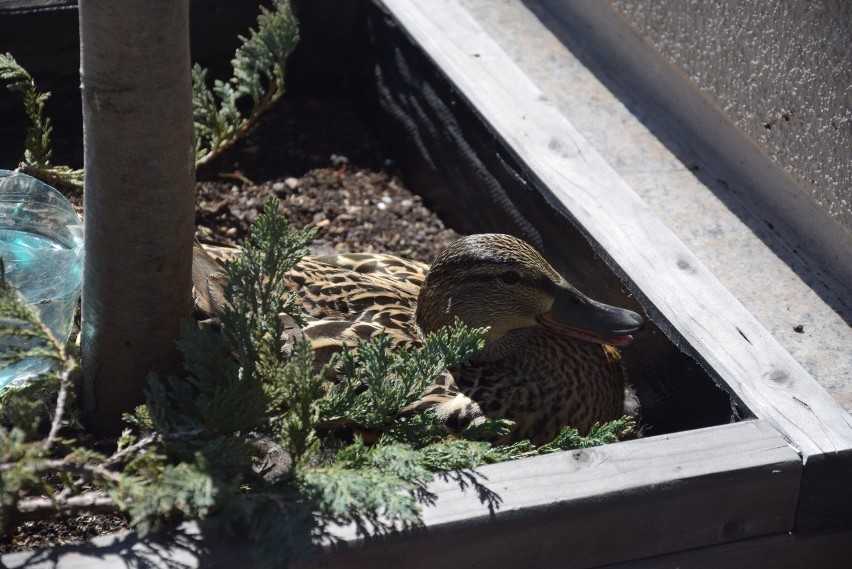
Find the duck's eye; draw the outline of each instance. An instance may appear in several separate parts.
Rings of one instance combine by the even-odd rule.
[[[520,276],[517,272],[513,271],[507,271],[502,273],[498,278],[507,284],[516,284],[521,280]]]

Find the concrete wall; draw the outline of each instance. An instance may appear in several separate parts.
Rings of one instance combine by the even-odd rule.
[[[848,231],[852,233],[852,3],[848,0],[654,0],[610,0],[613,7],[644,40],[677,67],[774,161],[794,178],[803,191]]]

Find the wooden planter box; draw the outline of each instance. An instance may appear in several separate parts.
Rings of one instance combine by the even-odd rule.
[[[489,509],[474,492],[449,481],[433,485],[439,501],[425,510],[426,528],[404,534],[357,540],[351,528],[339,528],[346,543],[327,552],[322,560],[335,567],[432,567],[449,561],[454,567],[659,566],[716,567],[842,566],[852,552],[852,419],[713,276],[572,127],[455,0],[365,0],[356,6],[317,1],[314,13],[344,5],[366,47],[360,59],[364,100],[373,106],[396,149],[407,182],[461,232],[494,231],[513,233],[535,244],[561,273],[597,299],[643,312],[652,323],[623,354],[650,428],[644,439],[483,467],[483,483],[501,497],[499,508]],[[142,556],[152,548],[123,537],[78,563],[66,555],[63,567],[109,567],[109,551]],[[248,565],[246,550],[217,544],[212,539],[198,562],[204,567]],[[18,566],[32,555],[18,554]]]

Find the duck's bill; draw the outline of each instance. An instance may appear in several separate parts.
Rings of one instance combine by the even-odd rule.
[[[563,334],[587,341],[621,347],[631,344],[633,340],[632,334],[641,330],[644,326],[644,319],[635,312],[595,301],[587,297],[566,283],[559,289],[552,309],[540,316],[537,320],[540,326],[553,332]]]

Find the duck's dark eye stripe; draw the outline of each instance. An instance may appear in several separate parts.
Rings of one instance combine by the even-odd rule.
[[[525,280],[521,276],[521,275],[514,271],[507,271],[502,273],[490,274],[480,274],[466,275],[463,282],[487,282],[502,281],[503,283],[512,285],[517,284]]]
[[[504,283],[509,284],[514,284],[518,283],[521,279],[520,275],[514,271],[507,271],[498,276]]]
[[[523,282],[532,287],[548,294],[553,294],[558,285],[553,280],[545,276],[530,280],[524,277],[517,272],[511,270],[498,273],[486,274],[481,273],[466,275],[461,282],[468,283],[501,281],[506,284],[511,285],[516,285]]]
[[[493,281],[499,277],[499,275],[479,274],[472,275],[465,275],[463,282],[489,282]]]

